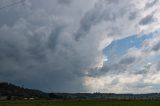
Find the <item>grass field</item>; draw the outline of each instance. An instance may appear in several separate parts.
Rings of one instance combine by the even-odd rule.
[[[115,100],[116,101],[111,100],[113,101],[95,101],[97,100],[89,101],[85,100],[87,101],[51,101],[39,100],[37,101],[0,101],[0,106],[160,106],[160,101],[135,101],[137,100],[133,101],[117,101]]]

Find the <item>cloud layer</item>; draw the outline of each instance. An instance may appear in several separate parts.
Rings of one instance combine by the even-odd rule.
[[[134,34],[140,35],[155,31],[159,29],[160,16],[159,12],[159,0],[154,0],[150,1],[146,0],[133,0],[135,1],[125,0],[120,1],[118,0],[75,0],[25,0],[23,4],[21,3],[14,6],[7,7],[0,10],[0,34],[0,81],[7,81],[23,85],[32,88],[36,88],[47,91],[64,92],[94,92],[98,91],[103,92],[132,92],[140,88],[145,89],[145,92],[150,92],[154,90],[149,86],[159,86],[158,84],[159,78],[158,78],[160,66],[158,60],[153,64],[148,62],[146,65],[145,60],[150,59],[159,56],[160,44],[159,36],[157,35],[148,40],[144,41],[143,47],[139,49],[135,48],[130,48],[127,53],[115,62],[107,63],[105,58],[105,54],[103,54],[103,49],[108,46],[111,42],[119,39],[123,39]],[[1,1],[0,4],[3,6],[12,3],[12,1]],[[96,87],[95,83],[99,84],[99,87]],[[139,69],[137,66],[138,63]]]

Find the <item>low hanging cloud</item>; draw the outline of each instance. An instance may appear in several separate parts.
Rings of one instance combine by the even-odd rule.
[[[7,81],[33,88],[36,88],[47,91],[60,92],[90,92],[100,90],[105,93],[109,83],[111,87],[111,91],[116,91],[112,85],[119,82],[120,84],[115,86],[122,86],[121,90],[117,90],[117,92],[123,92],[127,82],[123,82],[127,76],[126,72],[130,73],[129,66],[134,66],[137,60],[138,60],[136,56],[128,54],[121,59],[117,61],[116,65],[104,62],[104,55],[102,50],[109,45],[112,41],[130,36],[134,34],[138,34],[151,32],[159,28],[159,15],[158,11],[159,7],[159,1],[151,3],[146,0],[141,1],[137,0],[132,1],[128,0],[119,1],[117,0],[83,0],[79,1],[69,0],[27,0],[22,4],[18,4],[15,6],[8,7],[0,10],[0,16],[3,16],[0,20],[0,81]],[[130,82],[134,84],[129,86],[130,90],[135,83],[135,87],[141,85],[147,85],[152,82],[137,84],[139,80]],[[155,53],[159,50],[158,43],[154,45],[156,47],[148,50],[150,51],[155,50]],[[130,75],[133,79],[144,79],[143,75],[138,77]],[[116,71],[118,72],[125,73],[113,77],[113,82],[112,77]],[[93,84],[95,84],[94,82],[101,84],[100,88],[96,88]],[[0,4],[5,5],[13,2],[4,1]],[[158,81],[155,75],[155,82]],[[107,84],[103,84],[104,80]],[[108,72],[111,74],[106,74]]]

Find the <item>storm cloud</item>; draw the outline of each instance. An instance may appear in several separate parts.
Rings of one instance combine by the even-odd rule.
[[[148,0],[139,1],[139,0],[132,1],[128,0],[87,0],[26,0],[21,3],[17,3],[16,5],[8,6],[6,5],[12,4],[12,1],[0,1],[0,6],[7,6],[0,10],[0,81],[8,81],[20,85],[24,85],[24,87],[34,88],[46,91],[61,92],[93,92],[99,90],[102,92],[106,92],[107,86],[119,83],[125,87],[126,83],[122,83],[122,77],[126,78],[128,74],[125,74],[128,72],[131,79],[135,74],[127,68],[134,67],[136,62],[143,59],[131,54],[131,50],[127,52],[127,54],[118,59],[116,63],[108,63],[104,61],[103,49],[113,42],[114,40],[123,39],[134,34],[139,34],[151,32],[160,28],[157,24],[160,20],[159,19],[158,8],[153,8],[154,4],[158,4],[158,2],[154,2],[149,4]],[[151,51],[155,53],[160,50],[158,41],[154,46],[147,49],[137,50],[134,51],[145,54]],[[100,82],[112,82],[109,84],[104,84],[101,88],[97,88],[93,85],[97,80]],[[116,72],[123,73],[113,77],[113,82],[111,76],[113,76]],[[143,44],[148,44],[152,45],[152,39]],[[137,88],[138,87],[136,80],[133,85]],[[143,83],[141,85],[147,85],[153,82]],[[121,90],[117,90],[117,92],[126,91],[122,88]],[[141,76],[135,78],[139,79],[144,78]],[[115,91],[113,85],[111,91]],[[150,28],[150,22],[153,20]],[[157,79],[157,76],[153,77]]]

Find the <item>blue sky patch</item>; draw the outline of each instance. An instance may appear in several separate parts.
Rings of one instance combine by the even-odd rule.
[[[119,57],[120,56],[124,55],[128,50],[129,48],[133,48],[133,47],[137,48],[141,48],[144,41],[145,40],[151,38],[153,38],[151,37],[155,34],[153,33],[157,33],[156,31],[151,33],[150,33],[146,35],[136,36],[138,35],[133,35],[129,37],[119,40],[114,41],[108,46],[103,50],[103,52],[108,58],[108,60],[113,60]]]

